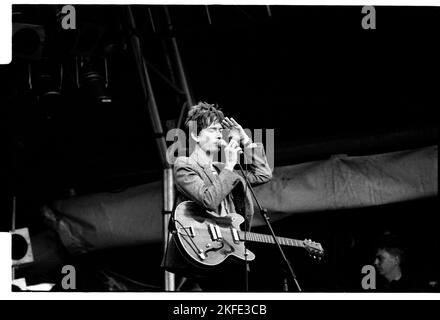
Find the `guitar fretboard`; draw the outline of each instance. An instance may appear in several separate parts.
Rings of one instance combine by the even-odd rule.
[[[248,241],[267,243],[275,244],[275,241],[271,235],[262,234],[254,233],[250,232],[246,233],[246,239],[245,236],[245,232],[241,231],[238,231],[240,240],[244,241],[245,239]],[[301,240],[292,239],[283,237],[277,237],[278,242],[282,245],[289,246],[301,247],[305,247],[303,241]]]

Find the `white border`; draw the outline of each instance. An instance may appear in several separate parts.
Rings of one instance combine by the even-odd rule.
[[[401,294],[393,293],[287,293],[184,293],[177,292],[145,293],[69,293],[11,292],[11,237],[9,233],[0,233],[0,299],[7,300],[13,300],[17,299],[24,300],[54,299],[65,300],[150,300],[218,300],[308,300],[440,300],[440,294],[432,293],[405,293]],[[356,1],[351,0],[327,1],[311,0],[253,1],[245,0],[189,1],[176,0],[170,1],[140,1],[136,0],[114,1],[67,1],[61,0],[55,1],[8,0],[0,2],[0,64],[11,63],[11,41],[12,23],[11,16],[12,4],[226,4],[287,5],[343,5],[362,6],[366,5],[399,6],[440,6],[439,0],[388,0],[372,1],[368,0]]]

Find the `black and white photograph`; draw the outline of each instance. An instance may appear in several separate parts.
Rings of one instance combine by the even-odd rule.
[[[440,293],[440,248],[438,216],[438,125],[436,112],[439,106],[440,70],[439,65],[440,7],[414,6],[231,4],[12,4],[12,61],[0,66],[1,231],[11,235],[11,292],[90,293],[126,292],[133,293],[205,293],[326,293],[330,297],[339,293]],[[246,311],[265,313],[264,304]],[[176,313],[189,312],[184,305]]]

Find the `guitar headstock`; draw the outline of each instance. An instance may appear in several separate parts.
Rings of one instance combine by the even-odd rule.
[[[318,260],[318,261],[321,260],[324,255],[324,251],[320,243],[312,241],[311,239],[305,239],[303,241],[305,248],[308,252],[311,257]]]

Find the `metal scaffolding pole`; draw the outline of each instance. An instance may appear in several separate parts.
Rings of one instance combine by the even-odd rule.
[[[194,101],[187,81],[185,72],[179,49],[176,38],[173,34],[173,27],[170,16],[169,11],[167,5],[164,8],[168,27],[172,34],[171,41],[175,59],[176,59],[176,63],[178,68],[180,81],[188,103],[188,107],[192,106],[194,105]]]
[[[127,18],[131,32],[130,41],[138,69],[145,100],[147,104],[157,145],[163,166],[164,170],[163,179],[163,191],[164,195],[163,202],[163,249],[164,254],[170,240],[170,235],[168,226],[174,205],[174,186],[172,164],[168,163],[166,155],[167,150],[165,138],[162,128],[160,119],[149,74],[149,68],[156,73],[179,94],[184,94],[186,98],[186,103],[184,103],[179,116],[179,125],[180,127],[185,110],[194,104],[194,100],[188,84],[176,38],[172,35],[171,40],[171,44],[174,55],[174,61],[177,67],[181,88],[180,88],[164,77],[161,73],[145,60],[139,38],[138,34],[135,32],[136,28],[135,22],[131,7],[127,5]],[[166,291],[175,291],[175,278],[173,273],[165,271],[164,278],[164,286]],[[167,6],[164,7],[167,25],[172,34],[173,28],[169,12]],[[153,18],[150,10],[150,19]]]
[[[164,170],[163,182],[164,190],[163,232],[164,251],[168,245],[169,240],[168,223],[173,207],[174,197],[173,176],[171,166],[168,162],[166,155],[167,149],[166,142],[161,123],[148,70],[147,64],[142,53],[142,49],[139,37],[135,31],[136,27],[134,17],[130,6],[127,6],[126,14],[131,33],[130,37],[130,41],[134,55],[142,87],[145,100],[147,103],[149,113],[159,153]],[[165,271],[164,277],[165,282],[164,285],[166,291],[175,291],[175,281],[174,274]]]
[[[174,188],[173,169],[169,168],[164,170],[164,174],[163,181],[164,181],[163,188],[163,192],[164,196],[163,201],[164,208],[163,215],[163,240],[163,251],[165,255],[167,247],[171,238],[171,234],[169,231],[169,222],[172,212],[174,205]],[[165,291],[175,291],[175,275],[165,270],[164,275],[164,283]]]
[[[169,241],[170,241],[168,229],[168,223],[171,216],[174,205],[174,189],[173,172],[171,168],[164,171],[164,209],[164,226],[163,228],[165,251]],[[194,100],[188,84],[176,38],[172,35],[171,41],[175,60],[178,70],[180,82],[187,101],[183,104],[177,125],[180,127],[186,109],[194,105]],[[174,275],[165,271],[165,290],[170,291],[175,291],[175,282]],[[172,34],[173,28],[169,12],[166,6],[164,8],[168,27]]]
[[[160,119],[155,98],[147,66],[143,57],[139,36],[134,31],[136,28],[134,17],[130,6],[127,6],[126,12],[130,30],[131,31],[130,40],[138,72],[140,79],[145,101],[146,101],[156,142],[163,167],[168,169],[170,166],[166,157],[167,146]]]

